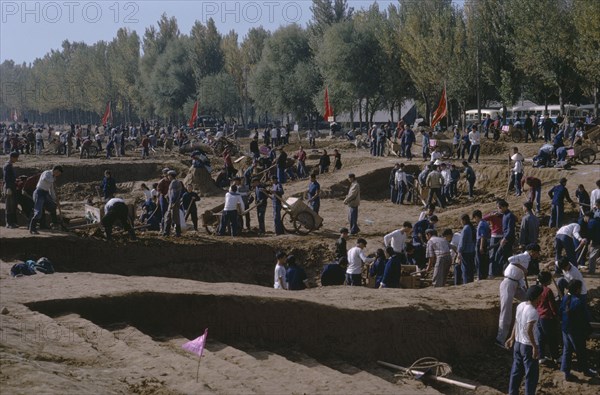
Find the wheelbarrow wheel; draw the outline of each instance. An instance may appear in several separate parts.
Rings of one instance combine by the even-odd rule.
[[[523,136],[522,135],[521,131],[517,129],[514,129],[511,134],[512,140],[515,143],[519,143],[522,139]]]
[[[301,212],[297,214],[296,221],[294,221],[294,225],[296,232],[302,235],[306,235],[310,233],[315,227],[315,222],[313,217],[310,213],[306,212]]]
[[[213,235],[217,233],[218,223],[219,225],[219,218],[221,217],[216,216],[212,211],[208,210],[202,214],[202,219],[203,225],[205,229],[209,235]]]
[[[285,234],[286,233],[293,233],[293,230],[296,228],[296,224],[294,220],[289,213],[290,212],[285,212],[282,217],[282,222]]]
[[[591,164],[595,161],[596,157],[596,153],[591,149],[589,148],[585,148],[587,149],[582,150],[579,156],[582,163],[587,164],[585,165]]]

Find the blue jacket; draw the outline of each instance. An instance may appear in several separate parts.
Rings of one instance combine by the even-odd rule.
[[[503,234],[503,238],[508,242],[512,242],[515,240],[516,230],[516,217],[511,211],[507,211],[503,216],[502,221]]]
[[[115,194],[117,190],[116,186],[116,182],[114,178],[110,177],[104,177],[101,183],[101,188],[103,192],[104,196],[104,198],[108,198],[110,196]]]
[[[14,192],[16,189],[16,173],[14,169],[13,165],[10,161],[7,161],[3,168],[3,177],[6,189],[10,189]]]
[[[560,308],[560,311],[562,319],[562,332],[575,336],[586,336],[590,333],[591,327],[587,315],[585,303],[576,295],[570,295],[568,294],[563,297]]]
[[[571,202],[571,199],[568,191],[565,186],[561,185],[563,184],[559,184],[555,186],[549,191],[549,196],[553,197],[552,198],[552,205],[564,206],[564,200],[566,199]]]
[[[461,237],[460,242],[457,250],[461,253],[475,253],[475,234],[473,226],[468,224],[463,227],[461,233]]]
[[[400,286],[401,268],[401,259],[399,255],[394,255],[386,262],[383,277],[381,283],[385,284],[385,288],[397,288]]]

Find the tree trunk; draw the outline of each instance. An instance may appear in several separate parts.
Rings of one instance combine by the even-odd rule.
[[[564,100],[563,95],[563,91],[561,86],[559,84],[558,88],[559,94],[559,98],[560,112],[561,114],[565,114]]]
[[[368,96],[365,101],[365,120],[368,125],[369,122],[369,101]],[[369,125],[366,126],[369,127]]]
[[[363,115],[362,108],[362,100],[359,100],[358,106],[359,120],[360,129],[362,130],[363,124],[363,120],[362,113]]]
[[[598,86],[599,85],[595,84],[594,89],[594,117],[598,117],[598,106],[599,108],[598,95],[599,91]]]
[[[422,93],[422,95],[425,105],[426,110],[426,114],[425,117],[426,117],[425,121],[430,125],[431,119],[430,108],[429,101],[425,93]]]

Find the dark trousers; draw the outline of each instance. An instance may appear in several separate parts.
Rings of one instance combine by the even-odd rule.
[[[458,263],[454,265],[454,284],[455,286],[464,284],[463,283],[463,274],[462,265],[459,263]]]
[[[390,199],[392,203],[395,203],[397,199],[398,191],[395,187],[396,186],[390,186]]]
[[[500,268],[502,272],[506,267],[508,264],[508,259],[512,254],[513,246],[513,242],[507,242],[503,246],[499,246],[497,253],[497,262],[498,268]]]
[[[478,247],[476,252],[475,259],[477,274],[479,280],[487,279],[489,271],[489,253],[486,249],[482,254],[479,249]],[[479,241],[476,243],[479,244]]]
[[[545,142],[548,142],[552,140],[551,137],[551,129],[547,128],[544,128],[544,138]]]
[[[427,200],[428,205],[432,203],[434,196],[438,198],[441,207],[445,209],[445,201],[441,193],[441,188],[430,188],[428,196],[428,202]]]
[[[554,203],[551,207],[551,219],[550,217],[549,227],[553,227],[560,228],[560,227],[562,223],[562,218],[564,214],[564,206],[562,205],[554,205]]]
[[[480,144],[472,144],[470,148],[470,152],[468,160],[470,163],[475,156],[476,163],[477,161],[478,163],[480,152]]]
[[[536,137],[533,132],[533,128],[526,128],[525,131],[525,141],[527,144],[528,140],[529,135],[534,143],[536,139]]]
[[[229,227],[231,236],[236,236],[239,234],[238,223],[238,210],[226,210],[228,211],[223,211],[219,228],[219,235],[224,236],[227,228]]]
[[[320,209],[320,199],[316,199],[309,203],[309,205],[314,212],[318,214]]]
[[[159,197],[159,203],[162,221],[161,219],[161,232],[165,231],[166,218],[166,214],[168,209],[169,204],[167,199],[164,195],[160,194]]]
[[[562,255],[563,249],[566,253],[567,258],[571,264],[577,267],[579,262],[576,262],[576,256],[573,238],[566,235],[560,234],[555,237],[555,252],[556,250],[555,260],[558,261]]]
[[[519,389],[524,375],[525,379],[525,395],[535,395],[539,376],[539,367],[538,360],[533,357],[533,346],[522,344],[515,341],[513,349],[513,362],[511,370],[509,388],[509,395],[519,395]]]
[[[41,218],[44,212],[44,210],[48,210],[50,212],[53,223],[57,223],[56,210],[57,206],[47,190],[36,189],[33,196],[34,198],[34,214],[31,220],[30,225],[30,230],[36,231],[37,224]]]
[[[124,229],[124,230],[128,232],[132,238],[135,238],[135,234],[130,224],[128,216],[128,209],[126,203],[117,202],[111,207],[106,215],[102,218],[101,223],[104,228],[106,236],[109,241],[112,237],[112,229],[115,222],[119,222]]]
[[[570,374],[573,352],[577,353],[578,366],[580,371],[586,371],[588,368],[588,358],[586,346],[586,337],[582,334],[569,334],[562,331],[563,345],[563,352],[560,370],[566,374]]]
[[[461,266],[463,281],[463,285],[474,281],[475,257],[474,251],[469,253],[461,253],[462,258],[461,261]]]
[[[545,346],[547,345],[550,351],[550,355],[554,360],[558,360],[559,356],[559,323],[556,318],[550,319],[544,318],[540,318],[536,325],[536,336],[539,346],[539,359],[545,358]]]
[[[358,226],[358,207],[349,207],[348,220],[349,220],[350,228],[350,234],[356,234],[361,230]]]
[[[284,229],[283,222],[281,216],[281,206],[275,205],[273,206],[274,228],[276,235],[280,235],[284,234]]]
[[[261,206],[263,207],[257,207],[257,219],[260,233],[265,233],[266,229],[265,226],[265,222],[266,206]]]
[[[498,261],[498,254],[500,245],[501,237],[492,237],[490,240],[490,250],[489,248],[490,265],[489,276],[498,276],[502,275],[502,265]]]
[[[461,151],[460,156],[463,160],[465,157],[467,152],[470,152],[470,143],[464,144],[464,142]]]
[[[518,195],[521,195],[521,182],[523,175],[523,173],[516,173],[512,172],[511,175],[510,188],[508,189],[513,189],[514,186],[515,193]]]
[[[6,225],[17,225],[17,199],[16,190],[14,189],[5,188],[5,209]],[[10,194],[6,193],[10,190]]]
[[[403,204],[406,193],[406,183],[405,185],[402,181],[399,186],[397,194],[395,203],[398,204]]]
[[[346,284],[352,286],[362,286],[362,278],[361,274],[350,274],[346,273]]]
[[[407,159],[412,160],[413,156],[411,150],[412,146],[412,142],[411,144],[406,144],[405,151],[404,153]]]
[[[474,194],[474,188],[475,180],[467,180],[468,182],[468,191],[469,197],[471,197],[472,198]]]
[[[186,216],[186,221],[190,216],[195,231],[199,230],[198,229],[198,220],[197,207],[193,202],[192,204],[189,208],[188,212]]]

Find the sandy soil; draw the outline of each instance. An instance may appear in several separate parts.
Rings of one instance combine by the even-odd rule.
[[[107,245],[93,230],[69,236],[53,230],[32,239],[23,228],[11,232],[1,228],[0,305],[8,309],[0,317],[0,389],[5,393],[138,393],[142,394],[213,393],[462,393],[454,388],[394,377],[393,373],[375,365],[378,358],[407,366],[421,356],[434,356],[451,364],[457,377],[479,385],[478,394],[507,392],[511,355],[491,345],[496,331],[498,280],[483,281],[458,288],[378,291],[369,289],[319,288],[317,278],[323,264],[332,258],[331,250],[339,228],[347,225],[346,212],[342,202],[349,172],[357,174],[363,194],[359,217],[361,236],[368,240],[368,253],[382,247],[383,235],[407,220],[415,222],[422,207],[393,205],[386,197],[389,169],[400,159],[391,157],[375,158],[343,141],[318,140],[318,148],[342,149],[343,171],[318,176],[325,197],[321,205],[324,227],[308,236],[245,233],[239,238],[209,236],[205,231],[189,232],[179,240],[163,240],[150,231],[133,244],[122,240]],[[168,166],[184,171],[190,162],[184,155],[166,154],[143,161],[138,158],[97,159],[85,161],[84,171],[78,159],[59,159],[70,167],[61,188],[67,216],[80,217],[83,199],[94,193],[95,181],[106,167],[111,169],[125,198],[139,200],[138,184],[153,181],[161,167]],[[457,228],[460,215],[478,208],[485,212],[495,209],[494,199],[506,195],[509,144],[484,144],[482,163],[474,166],[479,179],[474,201],[463,199],[439,213],[442,227]],[[315,287],[299,293],[282,293],[268,288],[272,277],[273,253],[280,248],[299,256]],[[525,173],[543,179],[543,214],[548,212],[547,190],[565,175],[571,193],[580,182],[590,191],[600,174],[598,165],[581,166],[571,170],[535,169],[528,165]],[[545,394],[597,394],[598,382],[578,374],[576,383],[566,383],[555,369],[542,368],[539,391]],[[55,261],[59,274],[12,279],[7,274],[14,260],[44,255]],[[195,382],[197,359],[179,348],[182,343],[200,333],[209,326],[209,342],[200,369],[200,383]],[[15,166],[20,174],[31,174],[54,163],[55,157],[24,158]],[[595,321],[600,321],[600,278],[588,276]],[[545,261],[553,258],[553,232],[545,227],[540,231]],[[306,191],[307,180],[284,185],[286,196],[300,196]],[[198,205],[199,213],[223,203],[222,197],[203,198]],[[520,144],[521,150],[529,160],[537,151],[538,144]],[[597,341],[590,341],[593,365],[598,368],[600,352]],[[506,196],[519,218],[522,197]],[[267,211],[267,231],[272,229],[271,209]],[[298,148],[295,142],[286,151],[291,154]],[[577,216],[577,209],[569,209],[566,215]],[[409,164],[423,166],[418,157]]]

